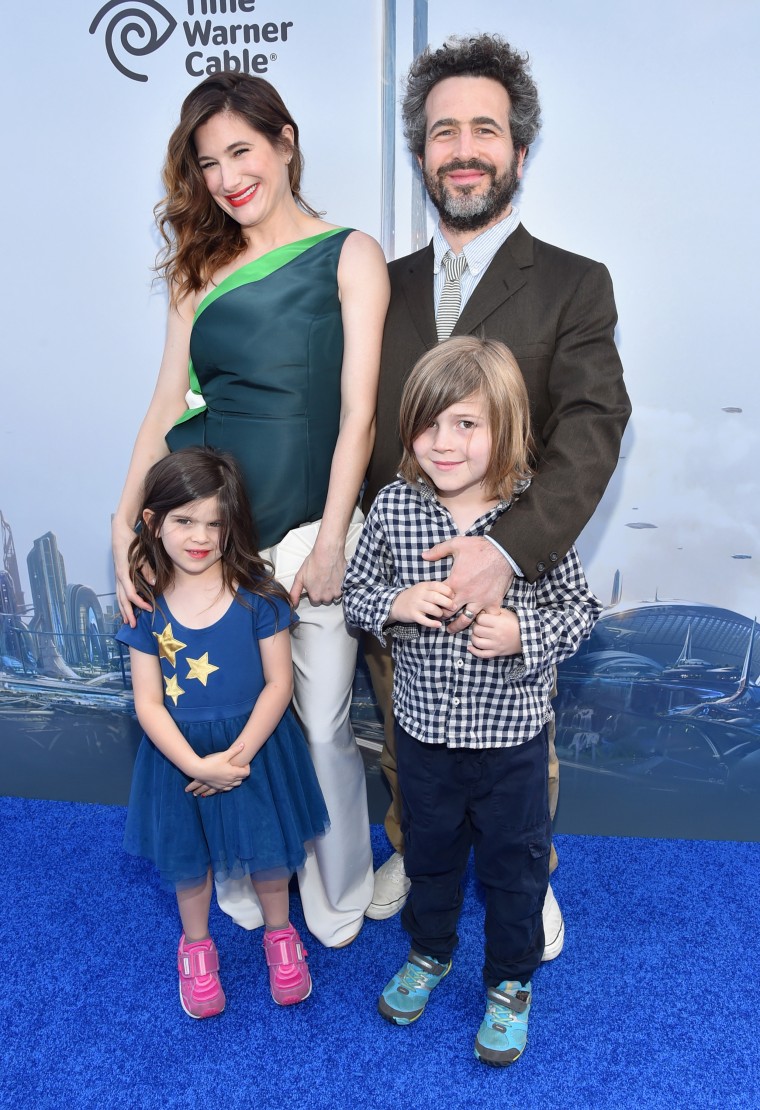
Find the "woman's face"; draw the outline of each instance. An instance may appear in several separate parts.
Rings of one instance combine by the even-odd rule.
[[[292,198],[288,175],[289,151],[275,148],[262,133],[257,131],[241,116],[224,111],[212,117],[195,131],[194,138],[198,161],[211,196],[220,208],[244,228],[258,226]],[[282,133],[286,141],[293,142],[292,128],[285,126]]]

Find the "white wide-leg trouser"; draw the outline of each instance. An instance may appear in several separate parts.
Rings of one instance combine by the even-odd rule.
[[[302,725],[329,814],[330,829],[309,847],[306,863],[297,873],[305,920],[310,931],[324,946],[333,947],[351,939],[360,927],[373,893],[373,871],[364,769],[349,718],[358,640],[346,627],[341,604],[313,606],[304,596],[297,609],[299,620],[292,633],[294,673],[294,708]],[[274,564],[276,578],[289,590],[300,566],[312,549],[319,529],[319,521],[290,531],[279,544],[261,553]],[[216,883],[218,906],[243,928],[254,929],[264,924],[259,904],[248,877]],[[353,554],[361,529],[363,517],[357,508],[347,534],[346,558]]]

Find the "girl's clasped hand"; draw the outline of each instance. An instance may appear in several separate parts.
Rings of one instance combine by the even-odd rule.
[[[231,763],[231,757],[243,751],[244,745],[242,741],[237,741],[225,752],[216,753],[202,758],[203,770],[200,776],[192,780],[185,789],[186,793],[208,797],[220,791],[229,791],[239,786],[250,775],[250,764],[242,768]]]

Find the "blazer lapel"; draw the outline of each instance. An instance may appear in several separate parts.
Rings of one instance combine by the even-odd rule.
[[[434,253],[431,241],[428,247],[409,256],[407,265],[400,278],[401,287],[407,303],[410,317],[427,349],[431,349],[438,344],[433,304],[433,275]]]
[[[453,330],[452,335],[465,335],[474,333],[483,321],[519,290],[527,281],[525,270],[533,264],[533,238],[520,224],[499,249],[466,304]],[[432,281],[432,267],[431,263],[431,285]],[[435,326],[433,321],[433,330],[435,335]]]

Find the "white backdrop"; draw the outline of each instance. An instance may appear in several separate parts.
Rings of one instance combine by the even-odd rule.
[[[465,22],[460,1],[432,0],[429,12],[429,39],[437,45],[449,32],[496,30],[530,53],[542,96],[544,129],[530,157],[519,205],[532,234],[606,262],[613,276],[620,315],[619,341],[635,411],[620,470],[582,545],[594,587],[607,600],[615,569],[621,569],[625,601],[668,596],[707,601],[753,615],[758,603],[758,391],[753,323],[759,303],[755,261],[758,243],[756,120],[760,109],[755,57],[760,11],[750,0],[620,0],[538,0],[513,6],[500,0],[468,0]],[[119,73],[107,53],[105,27],[123,8],[143,8],[165,30],[155,0],[113,4],[92,35],[88,28],[104,6],[96,0],[39,0],[33,7],[19,2],[4,11],[6,58],[2,67],[4,256],[3,335],[5,342],[0,431],[0,508],[13,530],[26,591],[25,557],[34,539],[49,529],[57,535],[70,581],[84,582],[102,595],[112,589],[108,551],[109,516],[116,502],[134,436],[150,395],[162,346],[164,297],[149,275],[157,245],[150,212],[161,194],[158,176],[167,138],[183,97],[197,80],[188,74],[186,21],[221,27],[291,23],[286,40],[267,45],[266,75],[277,85],[302,129],[308,199],[334,220],[380,235],[380,112],[382,4],[286,0],[164,0],[163,8],[178,24],[164,44],[144,57],[120,55],[146,82]],[[396,158],[396,254],[409,249],[410,161],[401,145]],[[397,67],[402,73],[412,54],[412,0],[397,0]],[[201,4],[226,7],[227,15],[201,16]],[[204,54],[221,56],[225,47],[209,45]]]

